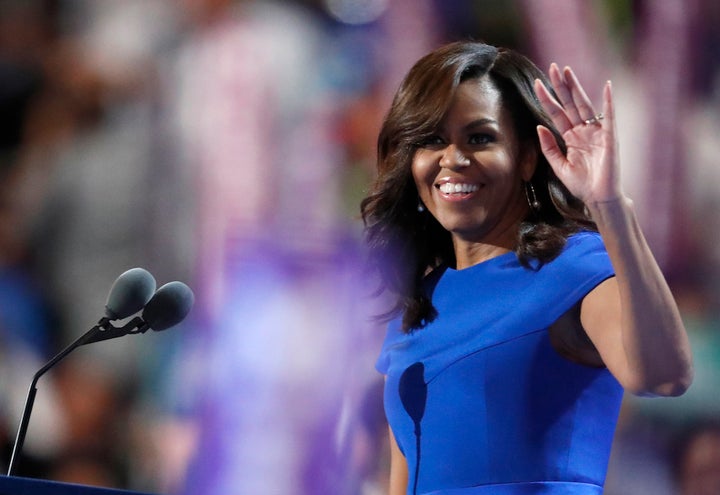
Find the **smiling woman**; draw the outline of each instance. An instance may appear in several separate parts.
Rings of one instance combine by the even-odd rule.
[[[629,199],[620,187],[611,88],[607,83],[601,113],[597,113],[571,69],[551,65],[548,79],[528,59],[513,51],[473,42],[458,42],[441,47],[418,61],[400,86],[378,138],[378,179],[361,205],[369,248],[385,289],[395,296],[396,306],[384,316],[390,321],[376,368],[385,375],[385,408],[392,435],[390,494],[491,494],[495,495],[564,494],[601,494],[623,389],[636,394],[679,395],[692,381],[692,360],[685,331],[668,287],[643,237]]]
[[[467,80],[459,85],[445,116],[438,127],[436,135],[421,144],[414,156],[411,169],[420,198],[430,213],[452,236],[456,258],[456,268],[463,268],[513,249],[516,243],[517,226],[527,215],[529,207],[524,200],[523,183],[530,180],[534,171],[536,154],[529,143],[519,144],[509,111],[502,105],[502,95],[491,80],[484,78]],[[473,248],[479,240],[488,248],[479,252]]]
[[[504,149],[513,168],[516,160],[523,160],[532,177],[518,176],[513,216],[524,221],[511,232],[505,232],[501,249],[514,249],[523,265],[534,259],[549,261],[560,252],[568,235],[581,229],[595,229],[583,206],[557,178],[539,147],[536,126],[541,124],[554,132],[560,146],[564,149],[564,142],[532,90],[535,78],[550,82],[529,60],[516,52],[478,43],[449,44],[423,58],[413,67],[398,91],[380,133],[378,141],[378,177],[373,189],[362,205],[368,244],[383,271],[384,281],[390,291],[400,295],[392,314],[403,314],[405,331],[420,326],[433,312],[420,283],[427,271],[443,264],[458,265],[450,231],[432,215],[417,210],[425,188],[416,186],[416,177],[425,156],[442,152],[443,164],[452,159],[471,162],[470,146],[479,152],[483,148],[493,150]],[[458,120],[469,119],[454,125],[464,127],[466,143],[448,142],[452,115]],[[478,175],[491,173],[476,163],[471,173]],[[537,206],[527,211],[526,194],[530,194]],[[407,261],[403,263],[384,263],[393,257]]]

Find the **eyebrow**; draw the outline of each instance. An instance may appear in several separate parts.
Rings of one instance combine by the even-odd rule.
[[[486,118],[479,118],[470,122],[464,126],[463,125],[463,130],[468,131],[473,129],[479,127],[486,125],[492,125],[499,126],[499,122],[495,119],[484,117]],[[438,127],[438,131],[443,132],[444,126]]]
[[[489,118],[481,118],[472,121],[463,127],[466,129],[469,129],[480,126],[491,124],[495,124],[495,125],[499,124],[497,120]]]

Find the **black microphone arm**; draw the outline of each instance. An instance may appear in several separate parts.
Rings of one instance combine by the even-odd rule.
[[[35,373],[29,389],[9,464],[7,475],[11,477],[23,446],[37,391],[38,380],[48,371],[73,351],[80,346],[133,334],[145,333],[150,328],[159,331],[175,325],[184,319],[189,312],[194,302],[194,296],[190,288],[180,282],[170,282],[155,292],[155,282],[151,275],[142,268],[134,268],[121,275],[116,281],[111,289],[106,308],[106,317],[101,318],[96,325],[65,348]],[[137,316],[122,326],[114,326],[110,320],[123,318],[131,315],[143,308],[142,318]]]
[[[39,379],[49,370],[58,363],[79,346],[112,337],[100,337],[107,327],[112,327],[108,318],[103,317],[96,326],[92,328],[86,333],[73,342],[49,361],[35,373],[29,388],[24,408],[13,449],[8,469],[7,476],[11,475],[23,446],[37,390],[37,384]]]

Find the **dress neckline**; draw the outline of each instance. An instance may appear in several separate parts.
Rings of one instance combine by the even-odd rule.
[[[457,269],[449,265],[445,265],[445,272],[458,274],[467,273],[474,271],[481,268],[493,265],[511,258],[515,258],[517,254],[513,251],[508,251],[508,252],[497,255],[480,262],[467,267],[461,269]]]

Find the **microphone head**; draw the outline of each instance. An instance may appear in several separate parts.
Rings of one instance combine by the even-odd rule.
[[[193,305],[194,301],[194,295],[191,289],[183,283],[178,281],[174,281],[166,284],[159,288],[146,305],[141,316],[153,330],[158,331],[167,329],[179,323],[186,317]]]
[[[121,319],[129,316],[143,309],[155,292],[156,286],[156,282],[154,278],[147,270],[138,267],[130,269],[119,276],[113,284],[110,290],[105,307],[105,314],[111,320]]]

